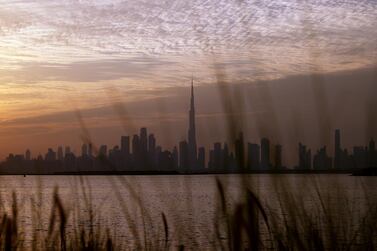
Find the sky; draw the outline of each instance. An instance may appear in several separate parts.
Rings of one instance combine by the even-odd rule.
[[[254,96],[269,85],[271,93],[283,93],[288,80],[303,77],[301,85],[297,85],[289,95],[278,95],[278,100],[263,100],[264,104],[259,112],[247,105],[242,109],[246,122],[260,120],[256,114],[268,110],[279,110],[286,99],[293,100],[302,94],[293,92],[313,83],[314,89],[310,94],[314,100],[312,108],[305,112],[299,105],[297,113],[313,114],[324,108],[334,109],[333,104],[318,96],[322,89],[327,93],[332,84],[327,79],[344,81],[344,76],[357,76],[355,86],[334,84],[341,90],[349,90],[342,96],[337,96],[337,104],[347,102],[348,95],[354,101],[365,102],[373,82],[377,84],[373,76],[377,65],[377,2],[373,0],[309,0],[305,1],[283,0],[228,1],[222,0],[180,1],[176,0],[156,1],[147,0],[111,1],[54,1],[0,0],[0,160],[10,152],[22,152],[29,147],[34,154],[46,152],[48,146],[71,145],[78,149],[82,141],[83,132],[79,117],[98,143],[116,144],[120,134],[134,134],[140,126],[147,126],[162,134],[161,141],[170,148],[174,141],[186,138],[190,78],[194,75],[197,97],[198,125],[201,129],[199,143],[206,144],[216,137],[223,138],[225,124],[226,110],[218,99],[220,94],[215,84],[219,79],[244,90],[251,90]],[[343,122],[317,118],[324,127],[343,125],[351,131],[348,119]],[[356,116],[363,116],[354,128],[367,133],[365,116],[356,111]],[[321,76],[319,83],[304,76]],[[314,144],[319,145],[302,133],[302,137]],[[278,130],[286,130],[287,122]],[[250,92],[243,92],[247,100]],[[213,124],[218,125],[219,129],[213,130]],[[257,140],[258,134],[249,137]],[[354,92],[361,93],[356,98]],[[174,134],[168,128],[173,128]]]

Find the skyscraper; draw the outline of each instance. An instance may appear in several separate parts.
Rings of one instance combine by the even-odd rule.
[[[377,165],[377,156],[375,142],[372,138],[369,143],[369,146],[367,156],[368,166],[372,167],[376,167]]]
[[[224,143],[223,154],[223,165],[227,171],[228,169],[229,171],[230,165],[229,149],[229,148],[227,143]]]
[[[45,156],[45,160],[48,161],[55,161],[56,159],[56,152],[53,151],[52,148],[48,148],[48,151]]]
[[[323,147],[317,151],[313,158],[313,169],[316,170],[330,170],[331,168],[332,163],[332,159],[328,156],[326,150],[326,146]]]
[[[93,147],[92,143],[89,143],[88,146],[88,155],[91,159],[93,156]]]
[[[237,164],[237,168],[240,170],[242,170],[245,168],[244,145],[244,139],[242,131],[241,133],[240,131],[239,136],[235,141],[235,155]]]
[[[268,170],[270,167],[270,143],[268,139],[266,138],[262,138],[261,141],[261,169],[264,170]]]
[[[83,144],[81,148],[81,156],[83,157],[87,157],[88,153],[88,149],[87,144]]]
[[[260,168],[260,146],[257,144],[248,143],[248,158],[249,168],[252,170],[259,170]]]
[[[152,154],[154,154],[155,153],[156,141],[154,134],[150,134],[148,138],[148,152]]]
[[[128,136],[121,136],[121,150],[122,154],[124,157],[129,155],[130,153],[130,137]]]
[[[148,150],[148,143],[147,128],[144,127],[140,129],[140,150],[144,158],[145,157],[146,157]]]
[[[70,146],[65,146],[65,157],[68,153],[68,155],[72,153],[71,152]]]
[[[354,146],[353,149],[354,168],[366,168],[368,165],[368,148],[364,146]]]
[[[298,151],[299,159],[298,169],[305,170],[310,170],[312,161],[311,160],[311,150],[306,148],[308,147],[307,146],[300,143],[299,143],[298,147]]]
[[[178,165],[179,161],[178,163],[179,159],[179,155],[177,147],[175,146],[172,152],[172,157],[173,163],[175,170],[178,170],[179,164]]]
[[[190,170],[192,170],[195,168],[197,160],[197,150],[196,137],[195,116],[195,111],[194,94],[193,83],[193,79],[192,77],[191,86],[191,97],[190,104],[189,119],[188,140],[189,163],[189,165]]]
[[[62,161],[64,156],[63,155],[63,148],[64,147],[60,146],[59,145],[57,153],[58,159],[58,160]]]
[[[99,149],[99,151],[98,155],[102,157],[108,156],[107,155],[107,145],[101,145]]]
[[[335,145],[334,162],[334,167],[335,169],[339,169],[341,168],[340,163],[341,165],[341,150],[340,131],[341,130],[337,129],[335,131]]]
[[[215,170],[221,170],[223,169],[222,164],[222,146],[220,142],[216,142],[215,144],[214,142],[214,160],[214,166]]]
[[[155,167],[157,163],[156,162],[156,140],[154,134],[150,134],[148,138],[148,163],[149,167],[155,168],[153,167]]]
[[[205,148],[203,147],[199,147],[198,152],[198,160],[197,165],[198,163],[198,168],[202,171],[204,170],[205,166]]]
[[[141,168],[147,168],[148,162],[148,143],[147,128],[144,127],[140,129],[140,136],[139,140],[140,144],[140,157],[138,163],[139,164]]]
[[[140,168],[140,167],[136,165],[139,165],[140,155],[140,143],[139,136],[136,134],[134,134],[132,140],[132,148],[133,160],[135,167]]]
[[[187,171],[189,162],[189,152],[188,143],[185,141],[181,141],[179,144],[179,165],[181,170],[185,172]]]
[[[31,160],[31,153],[29,149],[27,149],[25,154],[26,158],[27,161]]]
[[[282,167],[282,145],[278,144],[279,145],[275,145],[274,158],[275,169],[276,169],[280,170]]]

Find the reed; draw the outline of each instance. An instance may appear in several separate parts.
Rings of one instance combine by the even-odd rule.
[[[253,190],[252,185],[244,186],[236,203],[232,203],[223,181],[216,179],[217,193],[218,198],[215,210],[216,216],[212,226],[208,226],[209,231],[215,232],[212,249],[217,250],[333,250],[375,250],[377,246],[377,202],[365,194],[365,210],[359,211],[345,193],[339,192],[336,201],[331,201],[327,195],[320,188],[314,180],[311,186],[314,190],[312,201],[318,207],[307,207],[303,197],[292,193],[289,184],[276,182],[274,194],[275,203],[271,203],[267,200],[262,201],[259,194]],[[78,205],[67,206],[59,195],[58,187],[54,190],[47,232],[40,234],[37,229],[44,223],[34,224],[31,245],[25,242],[25,230],[19,223],[24,215],[20,214],[16,194],[12,194],[11,213],[7,214],[3,208],[0,219],[0,250],[127,250],[131,249],[140,250],[180,250],[191,249],[183,244],[171,245],[178,242],[173,239],[169,223],[179,228],[175,223],[170,221],[166,214],[162,212],[160,219],[153,219],[144,214],[144,233],[150,233],[151,225],[159,226],[157,234],[144,234],[140,236],[137,229],[128,233],[131,239],[139,240],[133,246],[118,241],[111,226],[101,223],[100,212],[94,212],[90,199],[88,188],[82,180],[81,185],[87,199],[84,203],[87,208],[83,211],[77,210]],[[42,215],[47,214],[42,207],[34,207],[32,215]],[[196,239],[192,233],[186,232],[187,239]],[[143,208],[142,212],[149,215],[148,208]],[[85,224],[79,223],[78,219],[86,219]],[[132,236],[136,232],[138,236]]]

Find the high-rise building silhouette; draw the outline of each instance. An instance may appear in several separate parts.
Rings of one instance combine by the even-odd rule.
[[[129,136],[121,136],[121,151],[123,155],[124,156],[128,156],[130,153],[130,140]]]
[[[48,151],[45,156],[45,160],[48,161],[55,161],[56,159],[56,152],[53,151],[52,148],[49,148]]]
[[[189,150],[187,141],[181,141],[179,144],[179,165],[181,170],[186,172],[188,171],[189,159]]]
[[[137,166],[139,164],[140,156],[140,143],[139,136],[136,134],[134,134],[132,140],[132,152],[133,162],[134,168],[141,168]]]
[[[196,135],[195,114],[195,105],[194,94],[193,79],[192,77],[191,84],[191,97],[190,101],[189,120],[188,139],[188,143],[189,163],[189,169],[194,170],[196,166],[197,162],[197,150]]]
[[[178,163],[179,159],[179,155],[177,147],[176,146],[173,148],[172,155],[173,163],[175,170],[178,170],[179,164],[178,165],[179,161]],[[156,164],[158,164],[157,162]]]
[[[150,134],[148,138],[148,152],[154,154],[156,145],[156,139],[154,135],[155,134]]]
[[[145,157],[147,156],[145,156],[148,150],[148,143],[147,128],[144,127],[140,129],[140,150],[144,158]]]
[[[332,158],[327,155],[326,146],[323,147],[317,151],[313,158],[313,169],[316,170],[330,170],[332,165]]]
[[[65,156],[68,155],[72,154],[71,153],[71,149],[70,146],[66,146],[65,149]]]
[[[261,141],[261,169],[264,170],[268,170],[270,167],[270,143],[268,139],[266,138],[262,138]]]
[[[259,170],[260,168],[260,146],[257,144],[248,143],[248,165],[250,170]]]
[[[156,162],[156,139],[154,135],[155,134],[150,134],[148,138],[148,165],[153,168],[155,167],[157,163]]]
[[[368,155],[367,160],[368,158],[368,166],[371,167],[377,167],[377,156],[376,151],[375,142],[372,138],[369,143]]]
[[[335,144],[334,161],[334,168],[336,169],[340,169],[341,167],[341,153],[342,155],[341,146],[340,131],[341,130],[337,129],[335,131]]]
[[[353,149],[353,160],[354,168],[360,168],[358,169],[365,168],[368,166],[368,147],[362,146],[354,146]]]
[[[160,157],[162,152],[162,148],[161,146],[157,146],[155,152],[156,150],[156,159],[157,167],[158,165],[161,171],[161,165],[160,167],[161,159]]]
[[[215,169],[214,164],[214,157],[215,159],[214,154],[214,150],[212,149],[209,150],[209,155],[208,168],[212,171],[216,170]]]
[[[216,170],[221,170],[223,169],[222,162],[222,146],[220,142],[216,142],[215,144],[214,142],[214,154],[213,165]]]
[[[303,170],[310,170],[311,168],[311,150],[306,148],[308,147],[307,146],[300,143],[299,144],[298,150],[299,160],[298,169]]]
[[[29,149],[27,149],[25,153],[25,157],[27,161],[31,160],[31,153]]]
[[[198,152],[198,167],[201,171],[202,170],[205,168],[205,148],[203,147],[199,147]]]
[[[275,169],[279,170],[282,169],[282,145],[278,144],[276,146],[275,144],[274,157],[274,165]]]
[[[244,143],[244,139],[243,134],[244,133],[240,132],[238,137],[235,141],[235,153],[237,168],[240,170],[244,170],[245,166]]]
[[[224,162],[223,166],[227,168],[231,167],[230,166],[229,148],[227,143],[224,144],[223,155],[223,162]]]
[[[88,149],[87,144],[83,144],[81,148],[81,156],[83,157],[87,157],[88,155]]]
[[[88,155],[91,159],[93,156],[93,147],[92,143],[89,143],[88,146]]]
[[[61,146],[58,147],[57,156],[59,161],[62,161],[64,156],[63,155],[63,147]]]
[[[112,165],[111,168],[116,169],[120,167],[121,167],[122,161],[122,156],[121,151],[118,145],[115,146],[109,150],[108,157],[109,160]]]
[[[99,156],[106,157],[107,155],[107,145],[101,145],[99,149],[99,154],[98,152]]]
[[[147,128],[144,127],[140,129],[140,136],[139,141],[140,139],[140,157],[138,161],[139,167],[140,168],[144,168],[146,169],[148,165],[148,139]]]

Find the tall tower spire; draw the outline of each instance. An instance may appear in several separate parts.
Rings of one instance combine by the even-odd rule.
[[[191,97],[190,108],[193,112],[194,113],[193,115],[195,116],[195,109],[194,94],[193,80],[193,76],[192,75],[191,84]],[[195,120],[194,122],[194,128],[195,126]],[[191,116],[190,119],[191,121]],[[190,123],[191,125],[191,122]]]
[[[189,121],[188,139],[189,157],[189,165],[191,171],[195,168],[197,161],[197,151],[196,136],[195,115],[195,108],[194,93],[193,80],[193,76],[191,79],[191,98],[190,102]]]

